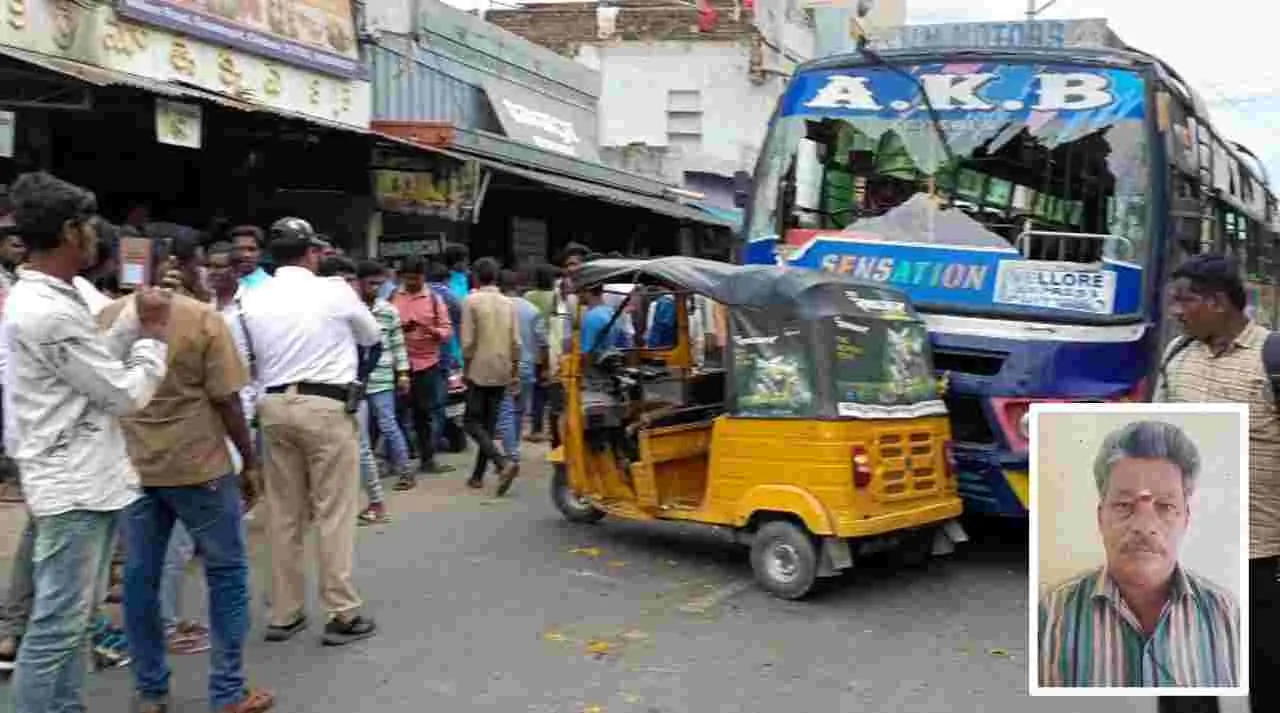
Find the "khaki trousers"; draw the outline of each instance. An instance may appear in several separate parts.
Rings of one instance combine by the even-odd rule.
[[[359,439],[355,417],[345,412],[344,404],[331,398],[284,393],[264,395],[257,412],[265,441],[264,486],[272,561],[271,625],[290,625],[305,609],[304,537],[308,523],[313,520],[318,534],[320,601],[329,614],[344,614],[357,609],[363,604],[351,580],[359,503]]]

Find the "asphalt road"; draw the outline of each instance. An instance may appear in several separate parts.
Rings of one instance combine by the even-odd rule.
[[[744,550],[712,534],[686,528],[606,520],[597,526],[575,526],[561,520],[547,498],[547,471],[529,449],[525,475],[504,501],[466,491],[461,473],[424,483],[412,494],[390,496],[395,523],[361,531],[356,579],[382,629],[378,637],[343,649],[322,648],[315,629],[281,645],[261,641],[267,558],[259,541],[255,556],[255,629],[246,654],[253,682],[276,690],[279,711],[314,713],[464,711],[558,713],[853,712],[936,713],[1033,710],[1048,713],[1154,713],[1151,699],[1029,699],[1027,692],[1027,585],[1025,528],[997,528],[981,533],[959,553],[919,571],[889,571],[871,566],[836,581],[811,601],[783,603],[762,593],[753,586]],[[205,658],[173,657],[175,713],[205,711]],[[96,713],[128,712],[131,687],[128,672],[118,669],[90,676],[89,708]],[[188,603],[198,613],[203,591],[199,584],[188,587]],[[6,687],[0,691],[0,710],[11,710]],[[1234,700],[1223,710],[1236,713],[1246,709]]]

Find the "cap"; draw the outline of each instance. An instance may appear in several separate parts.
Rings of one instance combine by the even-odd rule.
[[[319,240],[312,226],[308,221],[295,217],[285,217],[276,221],[270,226],[269,233],[271,240],[289,240],[306,241],[313,247],[324,247],[324,242]]]

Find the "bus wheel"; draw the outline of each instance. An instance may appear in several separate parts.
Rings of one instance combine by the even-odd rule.
[[[800,599],[809,594],[816,581],[818,565],[817,549],[811,537],[803,528],[789,521],[777,520],[762,525],[755,536],[751,552],[751,562],[756,579],[763,589],[780,598],[791,600]]]
[[[606,513],[595,507],[587,500],[574,493],[569,485],[566,467],[562,464],[555,464],[551,486],[551,494],[552,502],[560,513],[570,522],[581,523],[595,523],[604,517]]]

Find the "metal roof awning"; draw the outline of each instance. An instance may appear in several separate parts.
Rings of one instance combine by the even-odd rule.
[[[335,129],[362,134],[369,133],[365,129],[299,113],[267,106],[259,103],[206,90],[196,86],[172,81],[163,81],[129,73],[103,68],[72,60],[42,54],[14,47],[0,45],[0,56],[5,56],[42,69],[98,87],[127,86],[170,98],[207,101],[244,112],[263,112]]]
[[[429,148],[431,150],[461,161],[475,161],[484,167],[545,185],[561,192],[592,198],[630,207],[636,207],[669,217],[701,224],[732,228],[738,227],[735,223],[723,217],[710,214],[695,207],[657,197],[644,195],[550,173],[519,167],[481,156],[440,148]]]

